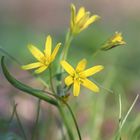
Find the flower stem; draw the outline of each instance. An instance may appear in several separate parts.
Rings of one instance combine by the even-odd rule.
[[[66,128],[67,128],[67,130],[70,140],[74,140],[74,138],[73,134],[71,130],[73,130],[69,127],[71,126],[69,125],[67,120],[66,117],[66,116],[61,106],[61,104],[59,104],[58,107],[60,113]]]
[[[82,139],[78,125],[76,119],[72,110],[68,103],[64,101],[58,96],[51,93],[50,93],[43,91],[46,93],[53,96],[61,102],[63,102],[66,106],[68,109],[71,115],[75,125],[79,138],[79,140],[83,140]],[[59,110],[61,114],[61,116],[62,114],[64,118],[65,117],[64,113],[61,111],[63,111],[60,107],[62,106],[58,106]],[[64,119],[65,124],[67,128],[67,130],[69,130],[69,126],[67,127],[67,122],[66,121],[68,120]],[[60,111],[60,109],[61,109],[61,110]]]
[[[76,119],[72,110],[68,103],[64,101],[58,96],[51,93],[50,93],[43,91],[46,93],[53,96],[61,102],[63,102],[65,104],[69,111],[71,115],[75,125],[79,138],[79,140],[82,140],[80,132]],[[61,115],[62,115],[62,114],[61,113]],[[63,115],[64,115],[64,114],[63,113]],[[68,129],[69,129],[69,128],[68,127]]]
[[[79,138],[79,140],[83,140],[82,139],[78,125],[76,119],[72,110],[68,103],[65,102],[65,104],[67,107],[73,119],[74,123],[76,127]]]
[[[69,30],[66,36],[64,47],[62,51],[62,60],[66,60],[67,58],[68,52],[71,42],[73,38],[73,36]]]
[[[53,65],[50,65],[49,70],[50,83],[51,89],[54,94],[55,92],[55,88],[54,90],[53,82],[52,77],[53,79],[52,72],[51,66]]]

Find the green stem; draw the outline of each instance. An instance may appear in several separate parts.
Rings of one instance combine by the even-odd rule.
[[[36,132],[37,132],[37,127],[39,119],[40,107],[41,103],[41,99],[38,100],[37,108],[37,112],[35,124],[32,135],[31,140],[34,140]]]
[[[51,93],[47,93],[49,92],[46,93],[55,97],[55,98],[59,100],[59,101],[64,103],[68,109],[71,115],[75,125],[79,138],[79,140],[83,140],[82,139],[78,125],[76,119],[72,110],[68,103],[67,103],[64,101],[58,96]],[[66,126],[67,128],[67,124],[65,124]],[[69,128],[66,129],[69,130]],[[45,92],[45,91],[44,90],[44,92]],[[63,113],[63,115],[64,115],[64,114]],[[67,121],[67,120],[66,119],[66,121]],[[66,122],[65,121],[65,123],[66,123]]]
[[[121,131],[126,121],[126,120],[128,117],[133,108],[137,101],[139,96],[139,95],[138,93],[134,100],[132,104],[126,114],[124,118],[120,123],[119,125],[119,129],[115,138],[115,140],[121,140]],[[119,100],[120,100],[120,99],[119,98]]]
[[[71,130],[73,130],[69,127],[71,126],[69,125],[65,114],[61,106],[61,104],[59,104],[58,107],[60,113],[66,128],[67,128],[67,130],[70,140],[74,140],[74,138],[73,134]]]
[[[81,140],[82,139],[80,133],[78,125],[73,112],[72,111],[72,110],[68,104],[64,101],[62,101],[60,97],[51,93],[47,93],[49,92],[46,93],[55,97],[55,98],[59,100],[59,101],[64,103],[68,109],[73,119],[74,123],[76,127],[77,132],[79,137],[79,140]],[[58,105],[58,108],[60,113],[62,117],[66,128],[67,128],[68,134],[70,138],[70,140],[73,140],[73,135],[70,128],[64,113],[62,108],[61,105]]]
[[[120,129],[122,121],[122,104],[121,95],[119,93],[119,129]],[[119,140],[121,140],[121,133],[119,131]]]
[[[60,56],[60,60],[58,61],[65,60],[67,59],[68,52],[72,39],[73,39],[73,35],[70,31],[70,29],[67,33],[65,40],[64,46],[62,52],[62,54]],[[60,75],[58,79],[57,86],[58,88],[56,89],[61,89],[62,87],[62,81],[63,77],[62,72],[63,74],[64,70],[61,66],[62,65],[59,65],[58,70],[59,71],[57,71]]]
[[[73,119],[74,123],[76,127],[77,132],[79,137],[79,140],[83,140],[82,139],[78,125],[76,119],[72,110],[68,103],[65,102],[65,104],[67,107]]]
[[[121,95],[119,93],[119,128],[121,126],[122,116],[122,106]]]
[[[15,113],[18,123],[23,135],[24,139],[27,140],[27,138],[23,127],[18,114],[16,109],[15,108]]]
[[[50,65],[49,70],[50,83],[51,89],[54,94],[55,92],[55,88],[54,90],[53,82],[52,77],[53,79],[52,72],[51,66],[53,65]]]
[[[137,95],[129,109],[127,113],[126,114],[126,115],[122,121],[120,128],[120,131],[124,125],[124,124],[126,121],[126,120],[128,117],[135,104],[138,99],[139,95],[137,93]]]
[[[69,30],[66,36],[64,47],[62,53],[62,60],[66,60],[67,58],[68,52],[71,42],[73,38],[73,36]]]

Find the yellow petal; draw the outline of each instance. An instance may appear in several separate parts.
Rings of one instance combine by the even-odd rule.
[[[122,33],[116,32],[115,31],[115,35],[112,37],[111,42],[114,43],[126,44],[125,41],[123,41]]]
[[[81,30],[84,26],[88,19],[90,14],[89,12],[86,12],[83,17],[80,18],[79,21],[77,21],[71,30],[72,30],[73,34],[77,34],[81,32]]]
[[[102,65],[98,65],[93,67],[92,67],[80,73],[81,77],[82,76],[88,77],[100,71],[104,68]]]
[[[81,30],[83,30],[89,26],[91,24],[100,18],[98,15],[94,15],[90,17],[85,24]]]
[[[85,69],[87,62],[87,60],[86,59],[82,59],[78,64],[76,68],[76,71],[79,72],[83,71]]]
[[[98,86],[89,80],[87,79],[83,80],[83,82],[81,84],[87,88],[93,91],[94,92],[99,92],[99,90]]]
[[[58,43],[55,48],[51,56],[51,61],[50,59],[51,62],[55,59],[56,55],[57,54],[60,47],[61,47],[61,43]]]
[[[42,66],[36,70],[35,71],[36,74],[38,74],[42,72],[47,69],[48,66],[42,65],[44,66]]]
[[[78,12],[76,18],[76,22],[78,22],[85,14],[85,8],[83,7],[81,7]]]
[[[35,58],[40,61],[42,61],[42,59],[44,56],[44,55],[38,48],[31,44],[29,44],[28,47],[30,51]]]
[[[75,71],[71,65],[64,60],[60,62],[61,66],[65,69],[65,71],[71,75],[73,75]]]
[[[80,92],[80,83],[78,81],[74,81],[73,90],[73,94],[74,96],[78,96]]]
[[[50,35],[48,35],[46,39],[45,48],[44,52],[47,57],[50,57],[51,53],[52,45],[52,39]]]
[[[73,83],[73,78],[71,76],[67,76],[65,79],[65,83],[68,87],[69,86]]]
[[[75,21],[76,13],[76,9],[74,4],[71,4],[71,26],[73,26]]]
[[[39,62],[34,62],[36,63],[33,63],[21,66],[23,67],[21,68],[25,70],[32,69],[42,66],[41,65],[43,64]]]
[[[87,21],[88,21],[90,14],[89,12],[86,12],[82,18],[77,22],[77,25],[80,29],[81,30],[84,26]]]

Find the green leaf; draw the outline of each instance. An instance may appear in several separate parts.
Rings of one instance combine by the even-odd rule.
[[[57,101],[51,97],[45,94],[44,93],[43,91],[36,89],[35,89],[24,84],[14,78],[8,71],[4,62],[4,55],[1,59],[1,64],[3,72],[3,73],[8,81],[15,87],[18,89],[20,89],[20,90],[25,92],[36,97],[41,99],[47,102],[56,106],[58,105]]]

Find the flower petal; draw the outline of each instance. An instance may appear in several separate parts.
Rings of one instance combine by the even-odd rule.
[[[86,59],[82,59],[78,64],[76,68],[77,73],[78,72],[82,72],[85,68],[87,63],[87,60]]]
[[[81,77],[82,76],[88,77],[100,71],[105,67],[101,65],[97,65],[97,66],[92,67],[80,73]]]
[[[85,13],[75,24],[72,30],[73,33],[76,34],[80,33],[82,28],[83,28],[85,24],[89,18],[90,13],[89,12],[85,12]]]
[[[33,63],[25,65],[22,66],[22,69],[27,70],[36,68],[41,66],[43,64],[39,62],[34,62],[36,63]]]
[[[71,75],[73,75],[75,71],[71,65],[67,62],[64,60],[60,62],[61,66],[65,69],[65,71]]]
[[[80,31],[84,26],[87,21],[88,21],[90,14],[90,12],[86,12],[82,18],[77,22],[78,27],[79,25]]]
[[[81,84],[87,88],[93,91],[94,92],[99,92],[99,90],[98,86],[91,81],[87,79],[83,80],[83,82]]]
[[[78,81],[74,81],[73,90],[73,94],[74,96],[78,96],[80,92],[80,83]]]
[[[51,61],[50,59],[51,62],[55,59],[56,55],[57,54],[60,47],[61,47],[61,43],[58,43],[55,48],[51,56]]]
[[[29,44],[28,47],[30,51],[35,58],[40,61],[42,61],[42,59],[44,56],[44,55],[38,48],[31,44]]]
[[[68,87],[69,86],[73,83],[73,79],[70,75],[66,77],[65,79],[65,83]]]
[[[76,9],[74,4],[71,4],[71,26],[72,28],[75,22],[76,13]]]
[[[50,35],[48,35],[46,39],[45,48],[44,52],[47,57],[50,57],[51,53],[52,45],[52,39]]]
[[[94,15],[90,17],[85,24],[81,30],[83,30],[89,26],[91,24],[100,18],[100,16],[96,15]]]
[[[42,66],[36,70],[35,71],[36,74],[38,74],[42,72],[47,69],[48,66],[42,65],[44,66]]]
[[[78,22],[85,14],[85,8],[83,7],[81,7],[78,12],[76,18],[76,22]]]

